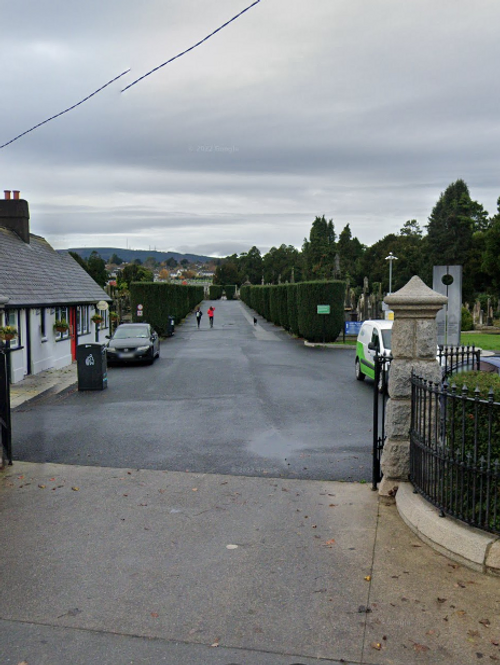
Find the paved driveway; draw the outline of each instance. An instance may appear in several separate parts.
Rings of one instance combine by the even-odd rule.
[[[309,348],[262,319],[254,326],[253,313],[238,301],[217,301],[214,328],[210,330],[206,313],[199,330],[192,315],[177,329],[174,337],[162,343],[160,360],[152,366],[113,367],[109,369],[109,387],[106,391],[86,392],[70,391],[61,396],[46,398],[16,410],[13,415],[14,458],[26,461],[141,468],[241,475],[340,480],[371,480],[371,388],[354,379],[354,350]]]

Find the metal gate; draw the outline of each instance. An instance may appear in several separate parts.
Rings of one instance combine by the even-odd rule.
[[[392,360],[392,356],[381,356],[376,354],[374,361],[375,365],[374,369],[375,375],[373,393],[373,425],[372,429],[373,435],[372,466],[372,490],[377,490],[377,486],[382,478],[381,465],[380,463],[385,440],[385,420],[386,404],[388,396],[388,380],[390,364]]]
[[[381,356],[376,354],[374,360],[375,366],[373,414],[372,486],[375,491],[382,478],[381,466],[380,464],[386,436],[385,431],[385,422],[386,404],[388,396],[388,382],[389,372],[392,356]],[[480,369],[481,350],[471,346],[445,347],[439,346],[436,358],[441,368],[442,380],[446,380],[452,375],[463,371]]]
[[[0,442],[3,452],[2,456],[11,466],[12,462],[11,427],[10,400],[10,390],[7,353],[5,347],[0,346]]]

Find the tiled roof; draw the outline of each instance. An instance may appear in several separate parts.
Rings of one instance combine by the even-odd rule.
[[[111,301],[107,294],[69,254],[56,252],[44,238],[30,233],[30,244],[25,243],[15,232],[0,226],[0,295],[10,298],[6,306],[35,306],[94,303],[100,300]]]

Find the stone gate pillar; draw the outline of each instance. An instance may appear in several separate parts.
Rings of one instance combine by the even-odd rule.
[[[379,494],[383,497],[394,497],[396,489],[401,481],[407,481],[409,476],[409,456],[410,444],[409,435],[411,416],[411,376],[412,370],[425,379],[435,382],[440,381],[440,367],[436,359],[437,349],[437,335],[436,314],[447,301],[447,297],[436,292],[426,286],[418,276],[414,276],[402,289],[385,297],[384,301],[394,312],[394,321],[392,333],[392,360],[389,378],[389,397],[386,410],[385,427],[386,439],[381,460],[381,466],[383,477],[379,487]]]

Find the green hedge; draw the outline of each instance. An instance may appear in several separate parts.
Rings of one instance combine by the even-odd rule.
[[[461,312],[461,331],[470,331],[474,329],[472,313],[464,307],[462,307]]]
[[[130,298],[133,322],[149,322],[160,335],[166,335],[169,325],[169,316],[173,316],[177,324],[204,299],[204,286],[191,286],[157,282],[153,283],[147,282],[131,282],[130,287]],[[137,317],[137,304],[143,304],[143,317]]]
[[[453,374],[449,379],[450,384],[456,384],[457,395],[462,395],[462,388],[465,384],[468,388],[467,396],[471,398],[463,404],[462,400],[447,399],[448,416],[455,429],[455,440],[461,442],[462,432],[465,433],[464,442],[465,454],[470,453],[474,458],[475,438],[477,430],[477,460],[483,457],[487,460],[488,454],[489,420],[489,408],[487,404],[482,403],[474,404],[475,388],[479,389],[480,400],[488,400],[490,388],[493,388],[493,397],[495,402],[500,402],[500,376],[493,372],[470,371]],[[491,430],[491,460],[500,460],[500,407],[495,406],[492,410]]]
[[[298,326],[300,335],[311,342],[332,342],[336,340],[342,329],[344,318],[345,283],[340,281],[325,282],[321,281],[303,282],[298,284],[297,300]],[[330,305],[330,315],[317,314],[317,305]]]
[[[344,318],[345,283],[340,281],[320,281],[316,282],[303,282],[296,284],[265,286],[242,286],[239,297],[251,308],[268,320],[289,330],[295,335],[299,335],[312,342],[322,342],[324,336],[325,342],[332,342],[336,340],[342,329]],[[330,305],[330,315],[317,315],[317,305]]]
[[[221,298],[223,293],[224,287],[219,285],[210,285],[209,288],[209,299],[212,300],[217,300]]]
[[[299,336],[298,316],[297,305],[297,300],[298,284],[286,284],[287,296],[287,309],[288,321],[289,329],[294,335]]]
[[[236,285],[225,285],[224,287],[224,291],[226,295],[227,300],[233,300],[235,295],[236,289]]]

